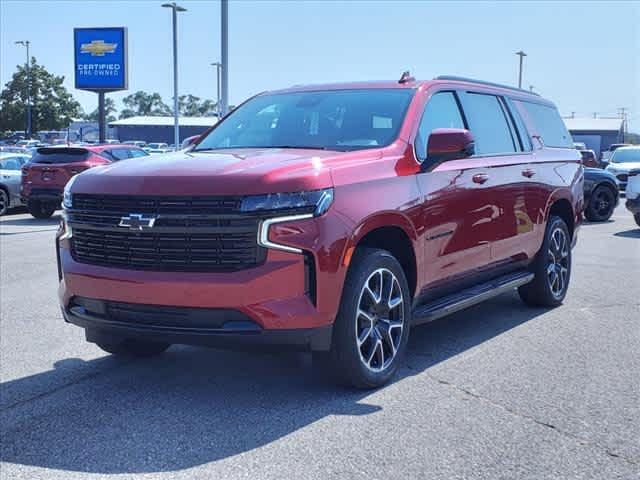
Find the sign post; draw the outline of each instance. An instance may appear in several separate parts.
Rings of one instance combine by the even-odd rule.
[[[109,27],[105,28],[74,28],[75,89],[98,92],[99,130],[99,143],[104,143],[106,135],[105,108],[105,93],[128,89],[127,32],[126,27]]]

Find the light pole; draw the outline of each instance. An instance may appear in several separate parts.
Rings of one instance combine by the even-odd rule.
[[[216,113],[218,120],[220,119],[221,115],[221,104],[220,106],[221,98],[220,94],[221,78],[221,72],[222,64],[219,62],[215,62],[210,65],[216,67],[216,74],[217,90]]]
[[[180,148],[179,133],[179,122],[178,99],[178,70],[177,47],[177,13],[187,11],[184,7],[179,6],[174,2],[170,3],[162,4],[162,7],[173,9],[172,10],[173,40],[173,63],[174,85],[174,150],[176,151]]]
[[[26,47],[26,59],[27,93],[26,124],[26,134],[27,138],[30,138],[32,133],[31,122],[31,99],[30,76],[30,57],[29,52],[30,40],[22,40],[13,42],[17,45],[21,45]]]
[[[221,114],[224,115],[227,113],[228,105],[228,26],[228,0],[221,0],[221,81]]]
[[[518,84],[518,88],[522,88],[522,82],[523,62],[523,58],[528,55],[523,51],[521,50],[515,53],[519,56],[519,71]]]

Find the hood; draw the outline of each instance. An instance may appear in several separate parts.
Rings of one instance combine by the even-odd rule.
[[[73,185],[73,193],[125,194],[134,195],[227,195],[290,192],[327,188],[332,186],[329,164],[339,157],[348,156],[352,153],[301,149],[243,149],[212,152],[179,152],[124,160],[105,166],[93,168],[79,175]]]
[[[626,172],[635,169],[640,169],[640,161],[638,162],[633,162],[615,163],[611,163],[607,166],[607,170],[614,170],[618,172]]]

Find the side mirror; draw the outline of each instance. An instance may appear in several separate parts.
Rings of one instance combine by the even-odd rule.
[[[474,155],[475,151],[473,134],[465,129],[439,128],[433,130],[429,137],[427,148],[427,159],[422,163],[423,167],[422,171],[430,170],[445,162],[467,158]]]

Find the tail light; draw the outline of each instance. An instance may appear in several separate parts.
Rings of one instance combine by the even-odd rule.
[[[25,166],[22,166],[21,171],[22,177],[26,177],[28,175],[29,171],[29,167]]]
[[[69,170],[69,171],[71,175],[75,175],[82,172],[83,171],[88,169],[88,167],[81,166],[83,167],[77,166],[79,167],[74,167]]]

